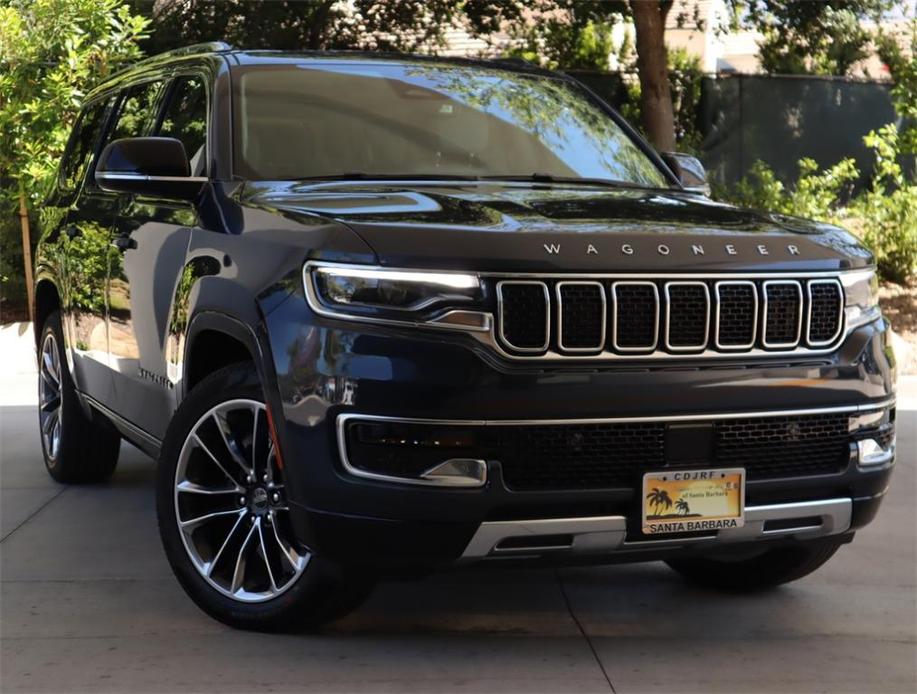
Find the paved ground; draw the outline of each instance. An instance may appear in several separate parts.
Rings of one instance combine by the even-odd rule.
[[[318,635],[268,636],[233,631],[207,618],[192,605],[172,578],[154,529],[153,462],[127,445],[115,477],[109,485],[78,488],[58,487],[44,473],[39,452],[31,373],[9,362],[10,353],[4,346],[0,377],[0,602],[0,691],[29,691],[409,691],[822,692],[913,692],[917,686],[915,576],[917,380],[908,380],[899,410],[899,466],[881,517],[819,573],[784,589],[759,597],[726,597],[687,588],[661,564],[559,571],[467,571],[381,586],[363,609]]]

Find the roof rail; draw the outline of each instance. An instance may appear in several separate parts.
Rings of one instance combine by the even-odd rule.
[[[233,50],[233,47],[227,43],[222,41],[214,41],[212,42],[204,42],[176,49],[151,56],[149,59],[158,59],[205,53],[209,53],[227,51]]]

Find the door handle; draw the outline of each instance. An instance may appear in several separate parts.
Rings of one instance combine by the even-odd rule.
[[[124,251],[137,248],[137,242],[129,236],[116,236],[112,242],[115,247],[122,251]]]
[[[63,232],[68,238],[72,240],[75,238],[82,236],[82,231],[80,227],[74,224],[64,226]]]

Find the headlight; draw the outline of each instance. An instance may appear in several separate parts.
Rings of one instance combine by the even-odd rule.
[[[852,329],[876,320],[880,315],[880,310],[878,304],[878,280],[874,270],[865,270],[840,274],[841,280],[844,287],[846,298],[845,316],[847,328]]]
[[[313,264],[308,263],[303,271],[306,294],[315,310],[320,313],[376,320],[411,322],[429,322],[446,327],[459,327],[467,329],[483,329],[485,323],[483,286],[479,277],[470,273],[425,271]],[[451,314],[449,319],[441,320],[447,314]]]

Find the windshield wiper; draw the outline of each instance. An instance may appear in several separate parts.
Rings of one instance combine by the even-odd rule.
[[[660,190],[660,188],[627,181],[612,179],[580,177],[556,176],[551,174],[534,172],[536,173],[520,175],[516,174],[479,176],[479,180],[519,182],[552,183],[569,183],[610,187]]]
[[[296,181],[358,181],[365,180],[370,181],[374,180],[383,181],[408,181],[417,180],[421,181],[450,180],[477,181],[479,177],[470,175],[450,174],[379,174],[357,171],[344,173],[302,177]]]

